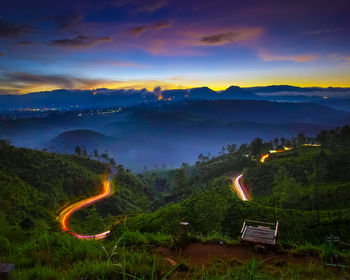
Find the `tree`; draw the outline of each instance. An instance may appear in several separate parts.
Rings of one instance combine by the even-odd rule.
[[[190,186],[186,173],[184,169],[179,169],[175,171],[174,178],[175,188],[174,186],[174,191],[177,197],[180,199],[184,197],[185,197],[191,193]]]
[[[190,165],[188,163],[184,162],[181,164],[181,169],[185,170],[186,172],[190,169]]]
[[[226,150],[227,150],[229,154],[233,154],[237,152],[237,145],[235,144],[230,144],[232,145],[228,145],[226,148]]]
[[[94,153],[94,157],[97,158],[99,157],[98,150],[96,149],[92,152]]]
[[[98,233],[104,230],[105,230],[105,226],[103,218],[99,215],[95,207],[95,205],[88,210],[87,218],[86,216],[86,222],[84,223],[86,232],[90,234]]]
[[[290,175],[284,167],[280,167],[276,174],[274,178],[274,183],[273,196],[278,207],[289,208],[297,208],[297,203],[299,203],[300,194],[302,193],[301,186],[300,184],[296,182],[295,178]]]
[[[87,150],[84,148],[83,147],[82,153],[84,157],[87,157]]]
[[[108,154],[107,149],[105,152],[100,155],[100,157],[106,161],[107,163],[108,159]]]
[[[296,142],[298,146],[305,144],[306,138],[304,133],[300,133],[297,135]]]
[[[248,145],[244,143],[245,144],[241,144],[237,152],[239,156],[242,156],[248,153],[249,149],[248,150]]]
[[[207,191],[202,193],[196,197],[193,207],[193,212],[195,227],[203,233],[207,234],[213,231],[220,231],[222,227],[222,223],[226,215],[228,209],[226,200],[223,196],[216,192],[211,191]]]
[[[263,144],[263,140],[260,138],[256,138],[251,142],[250,147],[251,153],[254,158],[255,158],[258,162],[260,158],[264,147]]]
[[[218,153],[221,155],[224,155],[226,152],[226,148],[223,146],[221,150],[222,151]]]
[[[281,147],[282,146],[286,146],[286,140],[283,136],[280,140]]]
[[[116,162],[115,161],[113,158],[110,158],[109,161],[110,165],[115,166],[116,166]]]
[[[201,163],[204,162],[204,157],[202,153],[200,153],[198,157],[198,161]]]
[[[76,145],[75,150],[76,155],[80,156],[81,154],[81,149],[78,145],[77,147]]]

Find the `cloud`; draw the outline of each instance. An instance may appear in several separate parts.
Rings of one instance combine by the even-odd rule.
[[[20,93],[16,90],[10,89],[0,89],[0,95],[14,95]]]
[[[350,56],[348,56],[340,54],[333,54],[329,57],[331,57],[331,59],[336,61],[341,62],[345,64],[348,64],[350,61]]]
[[[129,5],[135,6],[134,12],[149,12],[151,13],[156,11],[166,6],[171,1],[169,0],[119,0],[115,2],[115,6],[121,7]]]
[[[82,47],[93,46],[99,43],[107,41],[111,41],[111,38],[107,36],[108,37],[104,37],[94,38],[81,35],[78,35],[74,38],[68,38],[53,40],[48,43],[49,46],[54,46],[73,47]]]
[[[172,26],[172,22],[170,21],[162,21],[152,24],[144,25],[132,28],[131,30],[131,34],[134,35],[139,35],[147,31],[159,30],[164,29],[171,28]]]
[[[207,35],[200,38],[200,42],[206,45],[220,45],[234,42],[238,41],[249,40],[255,39],[257,37],[262,33],[262,29],[260,28],[238,28],[238,29],[231,31],[227,31],[211,35]]]
[[[165,89],[174,88],[175,84],[171,82],[156,80],[114,80],[92,79],[76,77],[69,75],[41,75],[22,72],[14,72],[4,71],[0,73],[0,94],[23,94],[38,91],[46,91],[56,89],[88,89],[99,88],[122,89],[142,89],[146,88],[152,90],[153,87],[153,94],[157,94],[157,96],[161,96],[161,87]]]
[[[49,88],[64,88],[68,89],[81,88],[83,89],[88,88],[93,88],[97,86],[106,82],[105,80],[97,79],[90,79],[73,77],[68,75],[39,75],[22,72],[3,72],[0,78],[1,90],[10,90],[19,92],[28,91],[38,88],[44,87]]]
[[[72,14],[74,15],[64,16],[57,16],[53,18],[57,23],[57,29],[61,31],[70,29],[80,22],[82,22],[81,21],[83,17],[81,14]]]
[[[309,54],[301,55],[283,55],[273,54],[265,52],[259,52],[259,56],[262,60],[266,62],[277,61],[292,61],[300,63],[305,62],[306,62],[317,59],[317,57],[318,56]]]
[[[204,44],[210,44],[208,45],[214,44],[218,44],[234,42],[235,40],[235,34],[232,32],[224,32],[226,33],[221,33],[213,35],[202,37],[201,40]]]
[[[169,30],[159,30],[156,34],[151,33],[144,37],[142,37],[142,45],[139,40],[134,42],[141,48],[144,48],[152,54],[161,55],[179,56],[206,55],[208,54],[208,49],[201,48],[204,46],[215,46],[222,45],[234,42],[247,44],[248,42],[257,40],[264,30],[260,27],[240,27],[224,28],[209,26],[211,27],[200,26],[182,25],[181,27],[175,26]]]
[[[306,32],[306,34],[317,35],[323,34],[332,33],[339,31],[339,28],[335,28],[331,29],[319,29],[308,32]]]
[[[141,68],[145,68],[148,66],[144,65],[129,61],[114,61],[112,60],[108,61],[104,61],[100,60],[102,61],[89,61],[86,63],[91,64],[92,64],[100,66],[104,66],[119,67],[130,67]]]
[[[31,45],[34,43],[31,41],[23,40],[25,41],[20,41],[16,44],[23,45]]]
[[[0,57],[3,56],[3,53],[0,53]]]
[[[32,26],[25,24],[21,24],[17,25],[10,22],[6,20],[2,19],[0,19],[0,37],[14,37],[25,34],[31,33],[35,30],[34,29]]]

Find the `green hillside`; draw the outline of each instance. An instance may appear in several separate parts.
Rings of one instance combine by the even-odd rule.
[[[238,149],[234,147],[228,147],[227,152],[220,156],[211,158],[202,156],[194,168],[183,167],[191,193],[185,200],[166,206],[151,214],[147,214],[129,219],[128,224],[131,230],[138,230],[148,232],[161,232],[172,234],[176,225],[183,221],[190,222],[194,233],[207,235],[215,232],[234,239],[238,237],[244,219],[274,222],[280,221],[280,232],[279,239],[286,243],[307,243],[322,244],[330,234],[336,235],[346,242],[350,242],[350,162],[349,127],[345,126],[341,129],[321,133],[316,140],[322,143],[322,147],[303,147],[298,144],[298,139],[285,140],[294,144],[294,149],[284,153],[272,155],[264,164],[260,163],[253,159],[263,154],[274,144],[254,141],[249,145],[242,146]],[[230,191],[231,181],[228,176],[243,170],[244,181],[252,193],[252,199],[248,202],[243,202]],[[176,186],[173,192],[176,196]]]
[[[191,166],[185,163],[179,169],[149,171],[136,175],[120,165],[115,168],[117,172],[112,181],[114,189],[113,195],[72,215],[70,222],[74,230],[86,234],[91,234],[101,230],[112,229],[105,241],[83,241],[62,232],[56,219],[58,213],[66,205],[97,193],[102,174],[109,171],[107,165],[84,156],[62,155],[14,147],[2,140],[0,147],[0,208],[0,262],[14,262],[17,268],[11,275],[11,279],[166,279],[168,274],[173,279],[292,279],[337,279],[336,273],[323,265],[329,260],[330,252],[324,244],[327,236],[336,235],[345,244],[350,244],[350,207],[349,203],[350,173],[350,128],[346,126],[332,131],[324,131],[315,139],[306,138],[303,134],[291,139],[276,139],[271,142],[264,142],[258,138],[239,147],[232,145],[223,148],[219,156],[200,155],[195,165]],[[254,256],[246,260],[218,256],[199,268],[191,259],[183,259],[173,267],[160,252],[179,246],[179,224],[184,221],[190,224],[187,242],[194,244],[209,244],[218,250],[217,246],[232,250],[238,248]],[[278,246],[272,251],[264,251],[274,257],[289,256],[294,258],[293,262],[283,261],[260,261],[265,256],[247,247],[238,247],[240,232],[244,219],[272,222],[279,221]],[[241,201],[232,189],[231,177],[243,172],[243,181],[249,188],[253,198],[248,201]],[[334,249],[343,265],[350,265],[350,253],[345,245]],[[271,155],[263,164],[258,159],[272,148],[279,149],[285,145],[293,146],[293,150]],[[312,141],[321,142],[321,147],[305,147],[300,144]],[[308,266],[298,264],[302,258],[307,258]],[[346,270],[342,275],[349,276]],[[219,241],[227,245],[218,245]]]
[[[10,240],[19,241],[27,240],[38,232],[51,232],[60,230],[56,217],[61,209],[68,204],[99,193],[99,185],[101,181],[101,175],[108,172],[108,166],[104,163],[83,156],[69,155],[63,155],[15,147],[2,140],[0,144],[0,216],[2,224],[0,234]],[[113,181],[115,192],[111,197],[97,205],[98,216],[106,217],[110,215],[115,216],[126,213],[138,213],[145,210],[151,205],[150,198],[152,193],[144,183],[134,175],[120,167]],[[73,226],[80,228],[89,210],[89,206],[71,217]]]

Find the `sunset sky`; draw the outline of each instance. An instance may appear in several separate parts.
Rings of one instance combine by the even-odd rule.
[[[224,89],[231,85],[248,86],[279,84],[289,84],[299,86],[335,86],[350,87],[350,0],[321,1],[305,0],[264,0],[229,1],[217,0],[129,0],[93,1],[89,0],[35,1],[2,0],[0,10],[0,94],[17,94],[61,88],[74,89],[89,89],[101,87],[114,88],[153,88],[160,85],[163,89],[208,86],[215,90]]]

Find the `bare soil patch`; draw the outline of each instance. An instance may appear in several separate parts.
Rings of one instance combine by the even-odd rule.
[[[311,262],[317,264],[321,264],[320,259],[316,257],[291,254],[286,251],[282,252],[269,249],[264,249],[256,250],[253,246],[243,244],[235,245],[205,244],[199,243],[190,243],[185,249],[175,250],[170,248],[162,247],[158,248],[158,253],[168,261],[172,265],[181,261],[187,258],[186,264],[190,267],[196,266],[200,268],[203,268],[215,260],[219,259],[227,261],[231,261],[235,260],[243,262],[253,258],[268,264],[284,263],[303,264],[307,265]]]

